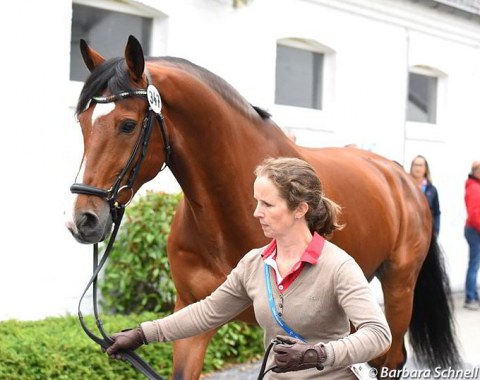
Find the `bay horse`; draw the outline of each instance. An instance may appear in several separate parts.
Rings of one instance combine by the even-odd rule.
[[[252,105],[224,80],[205,69],[183,59],[171,57],[146,58],[136,37],[129,36],[123,57],[106,59],[82,40],[80,49],[85,63],[90,72],[79,98],[76,113],[83,133],[84,153],[78,177],[82,184],[96,191],[77,194],[75,199],[73,219],[66,224],[77,241],[90,244],[104,240],[112,228],[112,215],[106,195],[114,182],[130,191],[119,194],[125,203],[142,185],[156,176],[166,161],[184,194],[171,227],[167,250],[177,294],[175,309],[180,309],[207,296],[221,284],[243,255],[251,249],[268,243],[254,217],[255,202],[253,196],[254,168],[266,157],[290,156],[304,159],[314,166],[323,183],[326,195],[342,207],[343,230],[335,232],[330,239],[356,259],[368,280],[378,277],[383,290],[385,312],[393,337],[391,348],[382,356],[371,362],[376,368],[400,369],[407,359],[404,337],[408,331],[417,358],[431,367],[456,365],[460,360],[456,344],[449,285],[440,250],[432,231],[431,214],[424,196],[400,165],[374,153],[354,148],[309,148],[295,145],[272,120],[267,112]],[[198,379],[201,373],[206,348],[215,331],[174,342],[174,379]],[[161,116],[155,120],[143,162],[132,184],[119,179],[143,129],[145,116],[149,108],[145,90],[150,83],[159,91],[156,107],[161,105]],[[237,317],[241,320],[256,323],[250,308]]]

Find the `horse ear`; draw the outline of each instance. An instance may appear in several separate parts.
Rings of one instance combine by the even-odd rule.
[[[89,47],[85,40],[81,39],[80,42],[80,48],[81,52],[84,62],[91,73],[97,66],[104,62],[106,60],[101,55],[94,50]]]
[[[144,72],[145,62],[143,50],[140,43],[134,36],[130,35],[125,49],[125,59],[131,75],[132,79],[137,82],[140,81]]]

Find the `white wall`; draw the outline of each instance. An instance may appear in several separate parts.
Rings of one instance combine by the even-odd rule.
[[[181,56],[203,66],[224,78],[240,91],[251,103],[269,109],[279,125],[294,129],[299,144],[313,146],[342,146],[348,143],[355,143],[403,163],[408,168],[411,158],[418,153],[425,155],[430,163],[435,183],[439,189],[442,212],[441,244],[445,248],[453,287],[461,291],[466,264],[467,249],[463,236],[464,209],[463,202],[463,185],[470,163],[478,152],[480,117],[476,103],[480,97],[480,27],[477,19],[468,20],[406,0],[335,0],[254,0],[245,8],[233,9],[230,0],[143,0],[145,4],[165,14],[157,20],[152,54]],[[3,74],[3,127],[0,142],[3,243],[0,254],[0,318],[34,319],[76,311],[76,303],[91,272],[91,247],[77,244],[64,227],[64,211],[69,209],[69,187],[74,179],[82,150],[81,134],[73,115],[80,84],[69,82],[69,63],[71,4],[67,1],[31,1],[12,4],[0,16],[0,31],[4,37],[2,59],[0,65]],[[298,37],[316,40],[336,51],[329,66],[325,111],[306,114],[274,104],[276,39]],[[405,123],[405,106],[408,67],[419,64],[434,67],[447,74],[440,101],[439,124],[434,126]],[[180,190],[170,173],[164,173],[144,187],[175,192]],[[38,17],[53,6],[56,17]]]

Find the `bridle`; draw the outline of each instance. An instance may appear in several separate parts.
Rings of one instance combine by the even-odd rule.
[[[152,84],[151,78],[146,68],[147,88],[125,92],[109,96],[93,97],[89,102],[102,103],[108,103],[131,97],[143,97],[148,101],[149,105],[142,125],[142,129],[131,154],[124,167],[113,184],[108,190],[80,183],[74,183],[70,188],[71,193],[95,196],[99,197],[107,201],[109,205],[114,227],[100,262],[98,262],[98,242],[93,245],[93,273],[78,303],[78,315],[81,326],[87,335],[104,349],[112,345],[113,341],[104,330],[102,321],[99,317],[97,303],[97,281],[99,273],[106,261],[112,248],[126,208],[134,196],[133,185],[145,157],[154,123],[154,116],[158,123],[164,144],[165,161],[160,171],[164,170],[170,163],[171,148],[168,134],[164,124],[164,120],[161,110],[162,103],[159,92]],[[133,350],[122,351],[122,357],[149,379],[156,380],[165,380],[159,375]],[[94,315],[97,327],[102,337],[95,335],[86,325],[81,310],[81,306],[84,296],[92,285]],[[125,204],[118,201],[121,192],[130,192],[130,198]],[[138,159],[134,163],[136,156],[140,153]]]
[[[150,75],[145,71],[148,85],[146,90],[140,89],[108,96],[100,97],[93,97],[89,103],[92,102],[104,104],[114,102],[126,98],[135,96],[146,98],[149,103],[147,114],[144,119],[141,132],[137,140],[133,150],[126,164],[116,179],[113,185],[109,189],[105,189],[83,184],[75,183],[70,187],[71,193],[97,196],[107,201],[109,204],[113,220],[119,209],[126,207],[133,197],[133,184],[138,174],[141,164],[144,160],[152,129],[152,123],[154,115],[158,122],[164,143],[165,162],[159,171],[162,171],[169,166],[171,150],[171,148],[168,134],[164,124],[164,119],[161,113],[161,98],[159,92],[151,83]],[[130,191],[130,196],[129,201],[124,204],[118,203],[119,194],[124,191]],[[141,148],[141,155],[131,170],[134,160]],[[125,181],[127,174],[129,174],[126,184],[122,185]]]

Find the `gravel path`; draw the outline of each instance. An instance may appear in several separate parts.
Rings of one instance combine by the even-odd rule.
[[[258,378],[259,372],[261,365],[261,361],[260,361],[234,366],[231,368],[217,372],[207,375],[202,376],[202,379],[215,380],[255,380]]]

